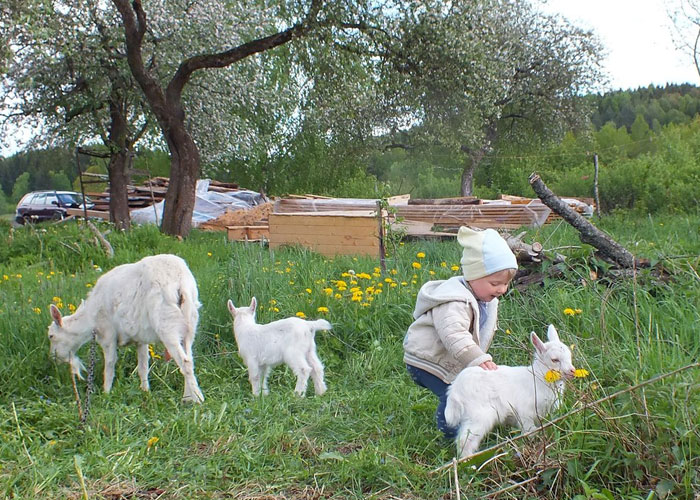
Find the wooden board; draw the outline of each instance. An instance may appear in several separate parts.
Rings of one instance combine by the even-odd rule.
[[[270,231],[269,230],[269,226],[255,225],[247,225],[245,226],[226,226],[227,234],[227,239],[230,241],[260,241],[261,239],[265,239],[269,240]]]
[[[299,245],[328,256],[339,255],[366,255],[379,256],[379,224],[375,213],[371,211],[361,212],[352,212],[336,211],[319,213],[298,213],[270,214],[269,219],[270,237],[269,235],[270,248],[276,248],[286,245]]]

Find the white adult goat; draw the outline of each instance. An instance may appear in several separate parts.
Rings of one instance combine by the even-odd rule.
[[[554,326],[548,325],[548,342],[543,343],[533,331],[530,336],[535,350],[533,363],[529,366],[499,366],[497,370],[485,370],[479,367],[468,367],[461,371],[450,387],[445,410],[445,420],[450,427],[459,427],[456,443],[461,458],[476,453],[483,437],[498,424],[506,424],[518,427],[525,433],[537,428],[542,417],[557,407],[564,388],[564,380],[547,382],[545,375],[550,369],[567,378],[573,377],[575,373],[570,349],[561,342]]]
[[[324,367],[316,352],[315,335],[316,330],[330,330],[333,326],[324,319],[309,321],[296,317],[285,318],[266,324],[257,324],[255,318],[256,298],[253,297],[250,306],[236,308],[230,299],[227,304],[233,319],[233,330],[239,352],[249,372],[249,379],[254,396],[259,396],[261,392],[266,396],[269,392],[267,380],[272,368],[282,363],[287,364],[297,377],[295,393],[301,396],[305,396],[309,375],[313,380],[315,392],[319,396],[325,393],[327,388],[324,382]]]
[[[162,254],[143,258],[137,262],[117,266],[100,277],[92,290],[73,314],[63,317],[59,309],[53,304],[49,308],[53,320],[48,329],[52,355],[65,362],[69,362],[73,373],[80,377],[84,366],[76,354],[79,348],[91,339],[94,331],[96,341],[100,344],[104,357],[104,391],[109,392],[112,386],[118,347],[135,342],[138,346],[138,371],[142,390],[148,391],[149,353],[148,344],[161,341],[175,361],[184,377],[184,390],[183,401],[201,403],[204,398],[195,377],[192,348],[199,317],[198,310],[200,306],[196,281],[184,260],[174,255]]]

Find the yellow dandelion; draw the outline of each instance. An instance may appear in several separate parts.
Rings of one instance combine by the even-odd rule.
[[[309,294],[313,293],[311,292],[313,291],[309,288],[306,288],[305,291]]]
[[[388,272],[390,272],[390,274],[394,275],[398,274],[398,271],[396,269],[392,269]]]
[[[461,268],[460,267],[456,265],[452,265],[450,269],[453,271],[457,271]]]
[[[36,314],[41,314],[41,309],[38,307],[34,307],[33,310]]]
[[[341,299],[342,297],[343,296],[339,293],[336,293],[334,296],[335,299]]]
[[[421,269],[422,265],[418,262],[413,262],[412,265],[413,268],[417,269]]]
[[[15,275],[15,277],[20,279],[22,278],[22,274],[19,273]]]
[[[331,296],[333,293],[333,289],[329,287],[325,288],[324,287],[323,291],[327,296]]]
[[[409,284],[405,281],[402,281],[401,284],[402,286],[406,286]]]
[[[296,314],[297,317],[304,319],[306,318],[306,316],[304,312],[298,311]]]
[[[416,255],[417,258],[421,259],[425,257],[425,253],[423,252],[418,252]]]
[[[369,307],[370,305],[370,303],[369,302],[365,302],[360,304],[362,308],[363,307]]]
[[[68,308],[71,313],[71,314],[75,312],[77,308],[76,307],[74,304],[70,303],[68,304]]]
[[[207,252],[207,256],[210,257],[212,256],[212,252]]]
[[[577,378],[584,378],[588,376],[589,374],[589,372],[585,369],[576,369],[574,375]]]
[[[574,310],[575,314],[582,314],[583,311],[581,311],[583,310],[578,308]]]
[[[3,274],[3,280],[7,281],[8,279],[9,281],[9,276],[5,274]]]
[[[159,438],[154,436],[154,437],[149,438],[147,442],[147,449],[149,449],[149,450],[155,445],[156,445],[159,440]]]
[[[573,316],[576,314],[573,308],[566,308],[563,310],[563,314],[569,316]]]
[[[555,370],[549,370],[545,375],[545,379],[547,382],[552,383],[558,381],[561,377],[561,373]]]
[[[152,359],[161,359],[161,356],[155,352],[155,351],[152,345],[150,343],[148,346],[149,354]]]
[[[436,274],[435,271],[431,270],[429,270],[429,274],[432,276],[434,276]]]
[[[509,335],[512,333],[509,329],[506,329],[505,332],[508,336]]]
[[[390,285],[391,288],[394,288],[398,286],[397,283],[393,282]]]
[[[328,308],[324,306],[321,306],[317,308],[317,312],[322,313],[328,313],[329,311],[329,309]]]
[[[272,307],[272,311],[274,312],[278,312],[280,311],[279,308],[275,307]]]
[[[392,283],[393,281],[394,280],[390,277],[388,277],[384,279],[384,282],[388,283]]]
[[[91,288],[93,286],[92,283],[87,283],[85,284],[86,288]]]
[[[289,281],[288,283],[289,285],[293,285],[296,283],[293,281]]]

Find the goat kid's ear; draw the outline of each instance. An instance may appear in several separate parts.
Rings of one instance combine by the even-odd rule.
[[[60,311],[56,305],[52,304],[50,306],[50,313],[53,320],[59,327],[62,327],[62,316]]]
[[[549,341],[560,341],[557,330],[556,330],[555,326],[551,324],[548,326],[547,337]]]
[[[229,299],[227,302],[227,306],[229,311],[232,316],[235,316],[236,310],[236,309],[232,301]]]
[[[530,333],[531,342],[537,351],[538,352],[542,354],[545,350],[545,348],[544,344],[534,331]]]
[[[257,306],[257,302],[255,297],[253,297],[251,301],[250,307],[253,312],[255,312]]]

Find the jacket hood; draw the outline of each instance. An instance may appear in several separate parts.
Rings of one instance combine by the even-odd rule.
[[[435,307],[446,302],[458,301],[465,302],[469,302],[474,299],[473,295],[466,282],[462,276],[456,276],[446,280],[438,280],[426,282],[421,288],[417,296],[416,305],[413,315],[414,319],[417,319],[426,312]]]

